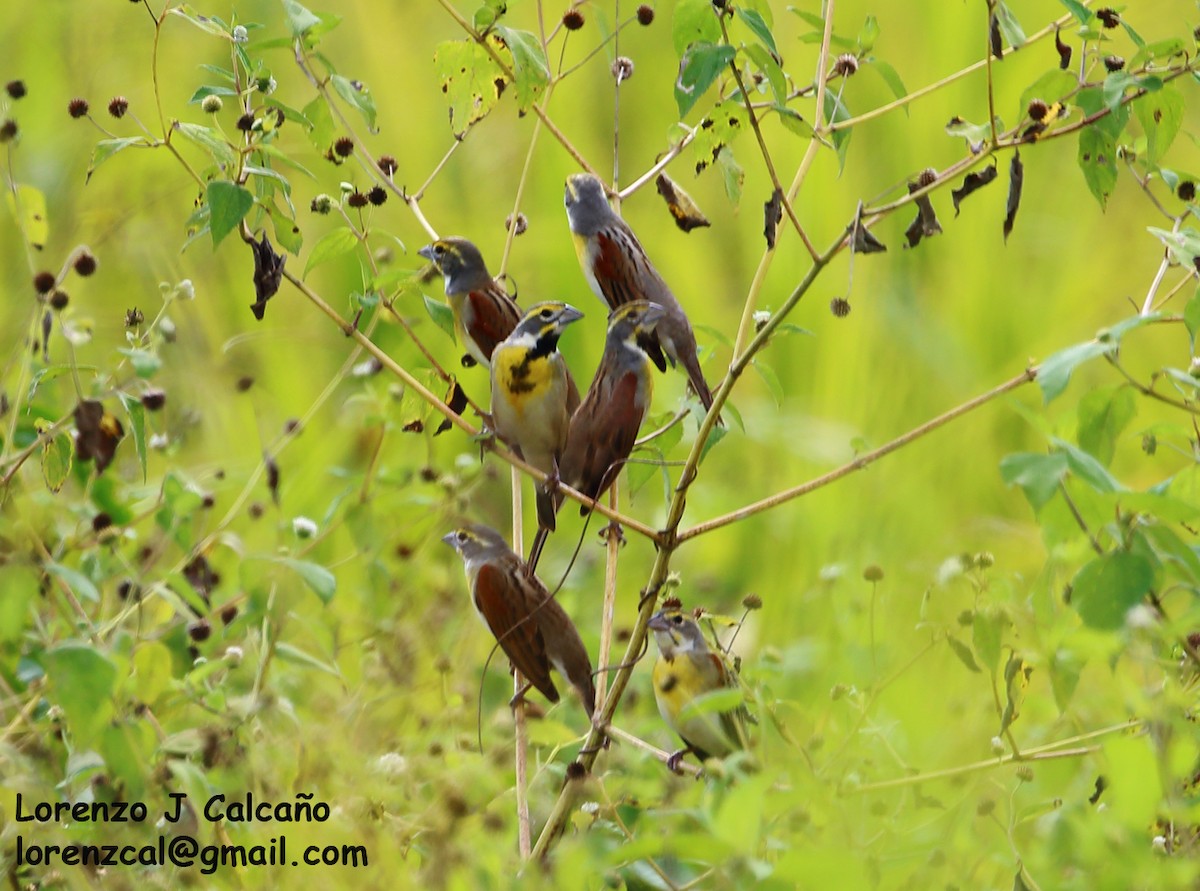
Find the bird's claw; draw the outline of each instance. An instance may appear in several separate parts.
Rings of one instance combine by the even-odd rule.
[[[666,761],[667,768],[673,773],[681,775],[683,772],[680,767],[680,763],[682,759],[690,750],[686,748],[674,752],[669,755]]]

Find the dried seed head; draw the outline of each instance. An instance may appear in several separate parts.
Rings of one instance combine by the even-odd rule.
[[[584,779],[587,775],[587,770],[581,762],[577,761],[572,761],[567,765],[566,772],[566,777],[567,781],[576,781]]]
[[[36,274],[33,280],[33,284],[37,292],[44,295],[50,293],[54,288],[56,284],[56,278],[53,273],[47,271],[43,271]]]
[[[851,306],[848,300],[842,297],[838,297],[833,299],[830,304],[830,310],[835,317],[842,318],[848,316],[851,310]]]
[[[76,273],[83,277],[91,276],[96,270],[98,265],[95,256],[85,249],[79,253],[74,262],[73,267]]]
[[[223,101],[220,96],[214,95],[209,95],[202,100],[201,107],[202,111],[209,114],[214,114],[221,111],[223,107]]]
[[[126,310],[124,321],[125,327],[132,328],[139,326],[144,322],[144,315],[140,309],[135,307]]]
[[[392,176],[398,168],[398,163],[395,157],[388,155],[382,155],[378,160],[378,167],[385,176]]]
[[[24,97],[27,93],[25,85],[22,80],[14,80],[7,83],[5,89],[9,96],[14,100],[18,100]]]
[[[340,157],[345,158],[352,154],[354,147],[354,143],[352,139],[348,137],[340,137],[334,144],[334,152]]]
[[[346,203],[353,208],[361,208],[366,206],[370,202],[366,194],[356,191],[347,196]]]
[[[367,194],[368,199],[371,204],[377,206],[383,205],[386,201],[388,197],[387,191],[381,186],[376,185]]]
[[[1049,106],[1043,99],[1035,99],[1030,102],[1027,112],[1029,117],[1034,121],[1041,121],[1045,118],[1049,111]]]
[[[585,23],[585,19],[582,13],[577,9],[571,9],[563,14],[562,23],[569,31],[575,31],[581,29]]]
[[[6,119],[0,126],[0,143],[6,143],[12,140],[18,134],[18,126],[15,120],[11,119]]]
[[[219,615],[221,620],[224,625],[228,625],[232,623],[237,616],[238,612],[238,608],[236,604],[230,603],[221,608]]]
[[[101,511],[92,518],[92,527],[95,532],[100,532],[112,526],[114,522],[108,513]]]
[[[614,77],[619,84],[628,79],[634,74],[634,63],[630,58],[623,56],[618,56],[612,64],[611,70]]]
[[[877,582],[883,579],[884,575],[882,568],[876,565],[870,565],[864,569],[863,576],[864,579],[869,582]]]
[[[918,175],[916,183],[919,188],[923,188],[936,182],[938,175],[937,171],[933,168],[927,168]]]
[[[1114,29],[1120,25],[1120,17],[1117,11],[1111,8],[1106,7],[1095,10],[1095,15],[1099,18],[1103,26],[1107,29]]]
[[[69,304],[69,295],[63,289],[57,289],[49,296],[49,303],[52,308],[56,310],[62,310]]]
[[[251,519],[258,519],[262,517],[265,511],[264,505],[260,502],[252,502],[248,508],[248,513]]]
[[[335,201],[332,196],[322,193],[313,198],[309,208],[315,213],[322,214],[329,214],[335,205]]]
[[[1192,201],[1196,195],[1196,185],[1194,181],[1186,180],[1180,183],[1176,189],[1176,193],[1179,198],[1186,202]]]
[[[140,401],[144,408],[149,411],[158,411],[164,407],[166,400],[166,395],[164,391],[157,389],[146,391],[141,397]]]
[[[1126,62],[1122,57],[1114,55],[1109,55],[1103,58],[1104,66],[1108,72],[1113,73],[1121,70],[1125,68]]]
[[[653,8],[647,4],[643,4],[638,7],[636,14],[638,22],[643,26],[648,26],[654,21],[655,12]]]
[[[751,593],[746,595],[742,600],[742,604],[745,609],[753,611],[760,609],[763,605],[761,597],[759,595]]]
[[[236,124],[238,131],[247,132],[253,130],[256,121],[254,115],[250,113],[245,113],[238,117]]]
[[[111,116],[118,119],[124,116],[129,106],[128,100],[122,96],[117,96],[110,100],[108,107],[108,111]]]
[[[859,62],[856,56],[851,53],[843,53],[836,58],[833,69],[834,74],[838,76],[847,77],[853,76],[857,71],[859,66]]]
[[[249,375],[242,375],[237,381],[235,386],[238,392],[246,392],[254,385],[254,378]]]
[[[515,220],[511,214],[506,217],[504,225],[506,230],[512,230],[515,236],[521,235],[528,230],[528,219],[524,213],[517,213]]]
[[[209,638],[211,634],[211,625],[207,620],[201,619],[188,627],[188,635],[194,641],[201,642]]]
[[[73,98],[68,105],[68,112],[71,117],[76,119],[86,116],[89,111],[89,103],[84,98]]]

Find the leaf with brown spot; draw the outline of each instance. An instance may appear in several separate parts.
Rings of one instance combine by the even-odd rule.
[[[1010,167],[1010,182],[1006,210],[1006,215],[1003,226],[1004,239],[1006,241],[1013,228],[1019,207],[1023,182],[1023,164],[1020,159],[1019,152],[1015,152]]]
[[[998,174],[997,164],[993,164],[986,169],[969,173],[965,177],[961,186],[951,192],[956,217],[958,216],[960,203],[976,191],[994,181]]]
[[[764,205],[764,234],[768,250],[773,250],[776,243],[777,230],[782,218],[782,209],[783,191],[777,187],[773,192],[770,199]]]
[[[93,400],[83,400],[75,407],[74,418],[76,428],[75,443],[75,453],[78,460],[85,461],[91,459],[95,460],[97,474],[102,473],[111,463],[114,457],[116,448],[124,433],[123,427],[117,418],[105,410],[101,402]]]
[[[664,173],[660,173],[655,180],[658,193],[664,200],[678,228],[686,233],[696,228],[712,226],[694,199]]]

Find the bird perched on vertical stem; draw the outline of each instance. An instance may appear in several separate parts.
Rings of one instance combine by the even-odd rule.
[[[644,300],[620,305],[610,313],[604,352],[591,384],[579,407],[572,416],[560,466],[561,480],[594,499],[599,499],[613,484],[633,448],[640,428],[650,407],[653,390],[652,364],[662,370],[666,369],[666,360],[654,335],[655,327],[664,316],[663,308]],[[529,560],[531,568],[536,566],[548,530],[542,526],[535,538]],[[557,495],[554,504],[555,509],[561,506],[562,496]],[[581,514],[589,509],[582,505]]]
[[[548,475],[547,484],[538,486],[536,497],[539,526],[553,530],[555,526],[554,491],[559,477],[559,464],[566,442],[570,417],[580,403],[578,390],[557,347],[559,339],[568,325],[584,316],[581,312],[563,302],[544,302],[531,307],[512,332],[493,352],[491,366],[491,412],[495,432],[519,457]]]
[[[721,657],[711,651],[699,626],[676,608],[662,609],[651,618],[648,626],[654,635],[660,655],[653,668],[653,689],[660,714],[669,727],[682,738],[686,748],[672,754],[667,763],[670,770],[677,771],[680,758],[690,750],[702,761],[712,757],[724,757],[745,746],[745,708],[741,705],[725,710],[706,709],[702,702],[705,697],[738,686],[736,679]]]
[[[650,301],[662,307],[665,312],[657,327],[657,336],[672,364],[682,364],[690,383],[706,410],[712,406],[712,396],[699,363],[696,340],[689,321],[680,304],[649,259],[639,240],[628,225],[609,205],[603,183],[592,174],[580,173],[567,178],[564,200],[581,267],[593,292],[611,308],[636,300]]]
[[[494,348],[511,333],[521,319],[521,311],[513,299],[491,275],[477,247],[465,238],[449,237],[422,247],[417,253],[434,263],[443,275],[446,296],[454,316],[456,333],[471,358],[488,368]]]
[[[482,525],[466,525],[445,535],[442,540],[453,547],[462,558],[473,603],[477,612],[513,665],[529,683],[554,704],[561,698],[549,674],[552,666],[578,690],[589,718],[593,715],[595,692],[591,662],[575,625],[542,583],[530,572],[497,531]]]

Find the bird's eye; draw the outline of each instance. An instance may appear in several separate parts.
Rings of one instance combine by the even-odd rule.
[[[549,320],[553,315],[553,310],[547,308],[540,311],[539,315],[542,319]]]
[[[456,540],[461,544],[466,543],[468,536],[466,532],[461,530],[456,533]]]
[[[445,248],[441,243],[436,243],[433,248],[434,255],[441,256],[445,253]]]
[[[683,616],[680,614],[676,614],[671,617],[671,621],[677,626],[681,626],[684,622]]]

